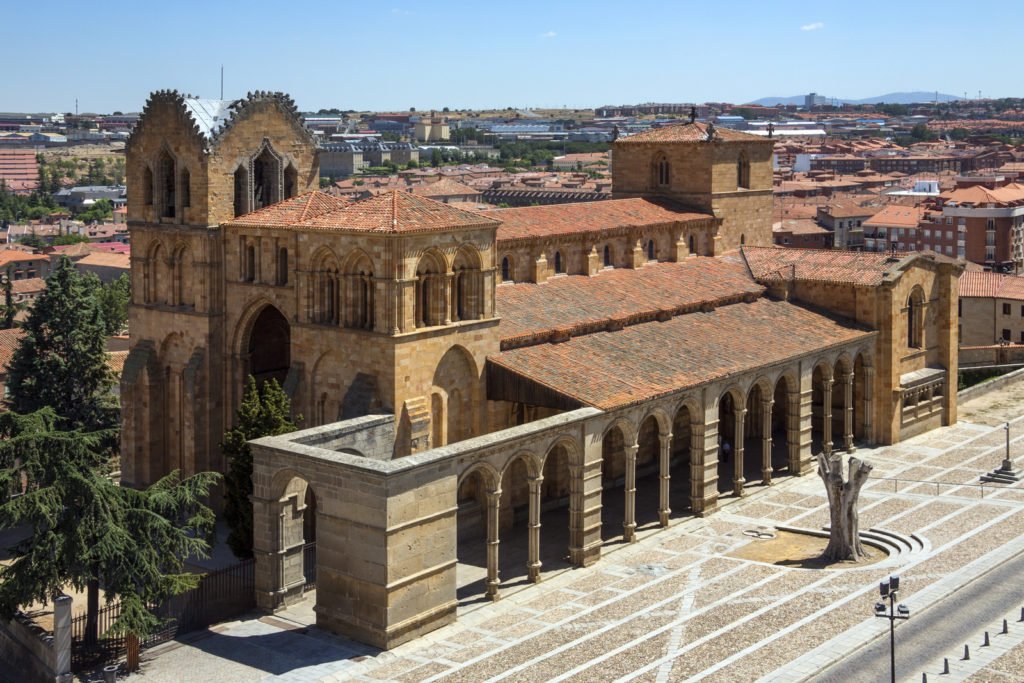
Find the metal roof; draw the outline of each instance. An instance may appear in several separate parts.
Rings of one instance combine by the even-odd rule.
[[[208,139],[215,137],[224,127],[233,115],[236,100],[226,100],[195,98],[182,98],[186,109],[199,128],[201,134]]]

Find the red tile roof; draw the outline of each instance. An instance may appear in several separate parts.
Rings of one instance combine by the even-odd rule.
[[[578,403],[610,410],[795,358],[876,334],[791,303],[762,298],[750,303],[736,303],[705,312],[690,313],[662,321],[629,326],[618,331],[590,334],[559,343],[550,343],[509,350],[489,358],[497,373],[509,375],[513,382],[525,380]]]
[[[532,239],[541,237],[611,231],[616,229],[698,221],[714,221],[713,215],[694,212],[670,201],[641,198],[634,198],[501,209],[482,212],[485,216],[502,221],[496,236],[499,242],[520,239]]]
[[[967,271],[962,274],[959,281],[959,296],[964,297],[974,297],[1012,299],[1024,301],[1024,277],[987,272],[981,272]]]
[[[481,191],[450,178],[442,178],[435,182],[414,186],[409,191],[413,194],[420,196],[432,198],[439,197],[464,196],[479,196]]]
[[[924,219],[925,211],[924,206],[904,206],[896,204],[891,204],[879,211],[863,222],[863,226],[870,227],[892,227],[912,229],[916,229],[920,221]]]
[[[316,231],[401,233],[434,231],[457,228],[496,227],[498,222],[478,213],[466,211],[425,197],[419,197],[404,191],[392,190],[378,195],[352,202],[348,202],[319,192],[309,193],[318,196],[290,206],[281,206],[309,196],[307,195],[286,201],[231,221],[230,226],[281,228]],[[304,207],[300,212],[298,205],[305,207],[307,203],[313,206],[307,214]]]
[[[615,144],[695,142],[705,142],[707,138],[707,124],[699,122],[690,122],[653,128],[617,140]],[[715,142],[759,142],[765,144],[775,144],[773,139],[722,127],[715,127]]]
[[[502,285],[497,288],[496,307],[501,320],[499,331],[505,348],[544,341],[553,333],[560,335],[578,335],[605,328],[610,324],[627,325],[698,308],[703,304],[714,302],[732,302],[761,294],[765,288],[755,283],[742,265],[711,258],[694,258],[678,263],[650,263],[638,269],[614,269],[601,271],[596,276],[571,276],[550,278],[544,284],[524,283]]]
[[[0,269],[12,263],[19,262],[49,262],[50,259],[45,255],[39,254],[30,254],[19,250],[9,249],[2,249],[0,252]]]
[[[25,336],[25,332],[17,327],[10,329],[0,329],[0,374],[6,375],[8,371],[7,368],[21,340]]]
[[[19,294],[39,293],[46,289],[46,279],[36,277],[12,281],[11,285],[12,293]]]
[[[894,271],[906,254],[898,253],[896,261],[891,260],[890,254],[882,252],[853,252],[832,250],[790,249],[775,247],[743,247],[741,256],[755,278],[761,281],[786,280],[818,281],[862,285],[879,285],[890,271]]]

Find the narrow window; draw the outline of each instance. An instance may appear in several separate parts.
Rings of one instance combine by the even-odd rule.
[[[1007,303],[1003,303],[1002,305],[1002,309],[1003,315],[1011,315],[1011,304]]]
[[[647,256],[648,260],[652,261],[656,259],[655,249],[655,245],[653,240],[649,240],[647,246]]]
[[[161,185],[163,193],[162,198],[162,217],[174,218],[176,214],[176,194],[175,190],[176,184],[175,167],[175,163],[172,157],[165,151],[161,158],[160,167]]]
[[[245,168],[240,166],[234,173],[234,214],[236,217],[242,215],[247,212],[248,203],[247,196],[247,172]]]
[[[745,234],[741,234],[740,239],[740,245],[745,245]]]
[[[694,236],[690,235],[688,240],[689,248],[689,252],[690,254],[694,254],[696,252],[695,247],[695,241]]]
[[[251,245],[246,247],[246,256],[245,279],[248,282],[254,282],[255,280],[256,263],[255,256],[255,247]]]
[[[737,161],[737,187],[740,189],[746,189],[750,187],[750,167],[749,160],[745,152],[742,151]]]
[[[503,281],[507,282],[511,280],[510,265],[509,257],[505,256],[502,260],[501,272]]]
[[[282,286],[288,284],[288,251],[285,247],[278,250],[277,277],[277,284]]]
[[[145,206],[152,206],[154,197],[154,176],[152,170],[147,166],[144,171],[143,187],[143,200]]]
[[[559,274],[563,273],[562,257],[560,253],[556,251],[554,257],[555,274]]]
[[[180,181],[181,193],[181,202],[182,208],[190,208],[190,173],[187,169],[183,169],[181,175]]]
[[[605,267],[609,267],[612,265],[610,248],[609,245],[605,245],[603,249],[603,263]]]
[[[656,165],[657,185],[664,187],[670,185],[670,166],[668,160],[663,155],[658,161]]]
[[[287,199],[296,196],[298,192],[298,173],[294,166],[289,164],[284,173],[284,199]]]

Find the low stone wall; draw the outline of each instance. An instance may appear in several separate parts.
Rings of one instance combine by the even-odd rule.
[[[961,404],[966,401],[983,396],[991,392],[1004,387],[1011,383],[1024,379],[1024,368],[1020,369],[981,383],[965,389],[958,392],[958,402]]]
[[[1002,345],[974,346],[961,346],[958,353],[959,359],[958,364],[961,369],[966,369],[1000,365],[1024,363],[1024,344],[1004,344]]]
[[[390,460],[393,456],[395,434],[394,415],[370,415],[309,429],[302,430],[294,441],[303,445],[360,456],[376,460]]]
[[[55,633],[51,635],[29,618],[21,616],[9,621],[0,620],[0,658],[5,674],[14,674],[11,680],[53,683],[69,683],[72,679],[70,671],[70,651],[71,643],[70,620],[71,598],[58,598],[54,615]]]

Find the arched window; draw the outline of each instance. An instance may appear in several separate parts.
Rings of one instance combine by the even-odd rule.
[[[144,169],[143,184],[143,202],[145,206],[152,206],[154,199],[154,176],[152,171],[148,166]]]
[[[259,209],[275,203],[281,200],[281,172],[279,160],[269,147],[264,147],[262,151],[253,161],[253,189],[254,209]]]
[[[511,273],[511,265],[509,257],[505,256],[502,260],[501,269],[502,281],[507,282],[512,280]]]
[[[346,258],[343,272],[345,283],[343,325],[350,328],[373,330],[375,323],[374,307],[375,309],[373,265],[369,257],[361,251],[357,251]]]
[[[554,257],[554,268],[556,274],[560,274],[564,272],[561,253],[558,251],[556,251]]]
[[[649,240],[647,246],[647,258],[651,261],[656,260],[655,244],[653,240]]]
[[[907,305],[907,342],[909,348],[923,348],[923,342],[924,296],[920,287],[915,287],[908,298]]]
[[[475,320],[483,318],[482,281],[479,255],[472,247],[465,246],[459,250],[453,263],[454,276],[452,283],[454,289],[453,306],[453,320]]]
[[[169,153],[165,149],[161,155],[158,168],[160,176],[161,204],[161,217],[174,218],[176,214],[176,185],[175,162]]]
[[[234,214],[236,217],[247,213],[249,205],[247,187],[248,189],[248,173],[244,166],[240,166],[234,173]]]
[[[666,187],[670,185],[671,175],[669,161],[665,155],[660,155],[655,162],[654,176],[655,174],[655,184],[659,187]]]
[[[740,243],[741,245],[745,245],[745,233],[740,235]]]
[[[278,252],[277,267],[277,276],[276,280],[278,285],[282,286],[288,284],[288,252],[287,248],[279,248]]]
[[[417,327],[428,327],[441,325],[445,319],[446,299],[445,275],[447,268],[442,257],[428,253],[421,258],[417,268],[415,321]]]
[[[737,187],[740,189],[746,189],[750,187],[750,164],[746,152],[741,152],[737,161]]]
[[[606,268],[612,265],[611,257],[610,246],[606,244],[603,249],[603,263]]]

